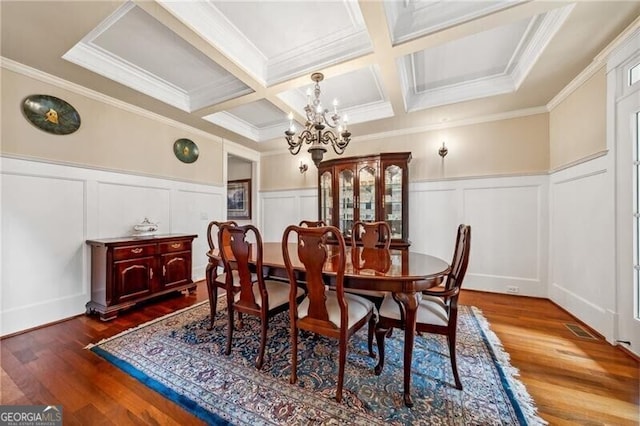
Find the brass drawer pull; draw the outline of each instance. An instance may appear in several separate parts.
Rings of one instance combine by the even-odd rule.
[[[142,252],[144,250],[141,248],[133,248],[135,249],[131,249],[131,252],[135,254],[138,254]]]
[[[172,246],[171,247],[175,249],[179,248],[183,245],[180,243],[174,243],[170,245]]]

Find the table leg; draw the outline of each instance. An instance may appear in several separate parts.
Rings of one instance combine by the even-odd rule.
[[[416,313],[419,302],[419,298],[417,292],[412,292],[410,293],[398,293],[394,294],[395,299],[403,304],[405,315],[405,326],[404,361],[404,398],[405,406],[412,407],[413,405],[410,392],[412,358],[416,324]]]

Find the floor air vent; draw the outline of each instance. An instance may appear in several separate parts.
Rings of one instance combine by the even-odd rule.
[[[576,336],[582,338],[588,339],[597,340],[597,338],[586,330],[586,329],[581,326],[577,324],[566,323],[565,326]]]

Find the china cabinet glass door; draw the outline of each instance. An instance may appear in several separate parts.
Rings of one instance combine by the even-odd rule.
[[[385,190],[384,197],[384,219],[388,222],[391,229],[391,238],[398,239],[403,237],[403,175],[403,169],[397,165],[392,165],[385,168],[384,173],[384,186]]]
[[[320,180],[320,220],[324,221],[325,224],[333,224],[333,209],[332,186],[333,188],[332,179],[332,175],[329,171],[322,173]]]
[[[365,166],[359,170],[358,177],[358,183],[359,189],[358,196],[359,220],[370,222],[376,220],[376,176],[375,169],[369,166]]]
[[[339,223],[339,229],[341,229],[345,236],[350,236],[354,220],[354,211],[355,207],[354,202],[354,180],[355,176],[351,169],[342,169],[338,175],[338,191],[339,215],[338,219]]]

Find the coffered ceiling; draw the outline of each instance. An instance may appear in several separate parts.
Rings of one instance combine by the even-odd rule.
[[[283,134],[289,124],[287,114],[291,111],[301,127],[312,71],[324,72],[325,80],[320,83],[325,108],[337,99],[340,112],[348,115],[354,141],[392,131],[402,133],[480,117],[538,112],[566,85],[593,60],[595,56],[640,14],[640,2],[466,1],[205,1],[157,1],[128,2],[2,2],[2,56],[261,151],[285,149]]]

